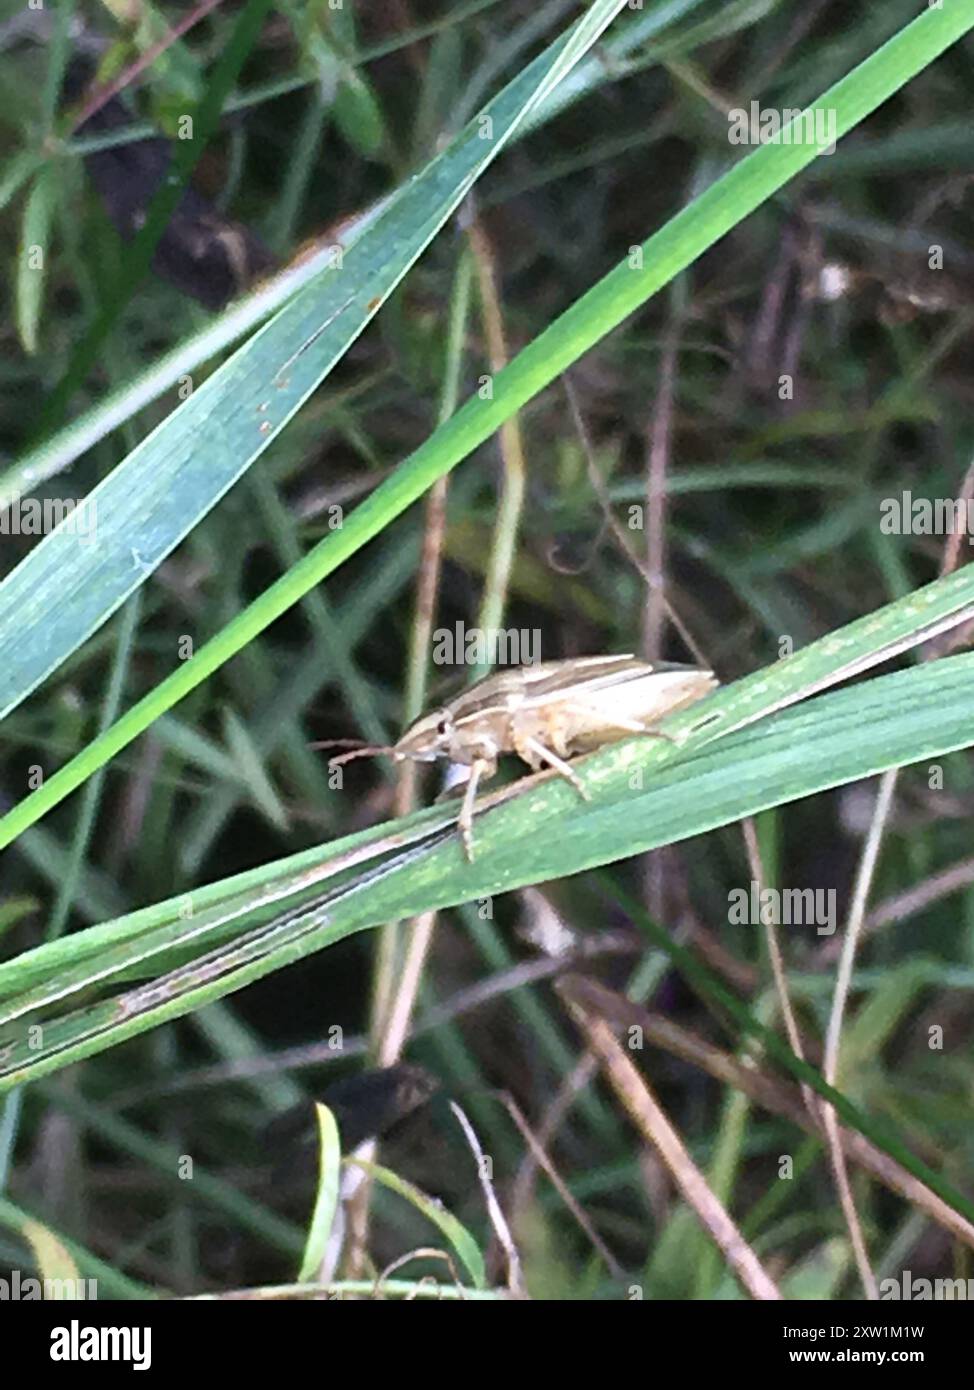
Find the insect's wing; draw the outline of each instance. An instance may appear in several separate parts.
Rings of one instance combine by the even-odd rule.
[[[663,663],[651,665],[629,659],[626,665],[611,672],[595,671],[588,677],[577,676],[560,691],[552,690],[535,702],[533,693],[524,708],[533,708],[566,730],[567,741],[574,751],[582,751],[611,739],[639,729],[651,729],[665,716],[694,703],[718,684],[711,673],[696,667]]]
[[[512,714],[553,711],[558,707],[590,711],[589,725],[612,727],[612,715],[623,718],[625,724],[637,720],[646,725],[709,691],[716,683],[711,673],[696,667],[666,663],[650,664],[627,654],[576,658],[499,671],[479,681],[453,703],[456,722],[468,727],[483,720]]]
[[[525,669],[524,706],[553,704],[560,695],[574,703],[619,704],[643,703],[650,709],[658,705],[669,709],[671,695],[684,689],[705,690],[716,684],[712,674],[697,667],[672,663],[647,663],[628,655],[622,656],[579,658]]]
[[[529,701],[545,701],[560,693],[586,686],[593,688],[615,685],[645,674],[652,669],[648,664],[627,654],[621,655],[571,658],[561,661],[542,663],[521,670],[525,698]]]
[[[575,687],[582,679],[615,681],[623,677],[626,671],[646,672],[649,667],[629,655],[573,658],[499,670],[476,682],[453,701],[451,707],[458,721],[524,707],[526,703],[543,703],[554,695]]]

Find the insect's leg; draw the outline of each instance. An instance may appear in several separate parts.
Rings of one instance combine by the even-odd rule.
[[[665,738],[668,743],[678,747],[679,739],[673,734],[664,734],[662,728],[648,728],[644,725],[635,732],[641,734],[646,738]]]
[[[590,800],[588,792],[570,764],[558,756],[533,736],[519,733],[515,730],[513,736],[514,748],[518,755],[534,769],[546,764],[554,769],[572,785],[583,799]]]
[[[465,785],[462,803],[458,819],[458,828],[465,856],[468,862],[474,861],[473,835],[473,809],[479,782],[484,775],[492,776],[491,763],[488,759],[475,759],[471,765],[470,775]]]
[[[680,743],[679,739],[673,735],[656,728],[643,726],[637,731],[645,736],[660,738],[676,746]]]

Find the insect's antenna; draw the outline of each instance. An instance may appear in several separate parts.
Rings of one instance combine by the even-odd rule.
[[[358,748],[365,748],[364,740],[360,739],[331,739],[312,742],[307,745],[311,750],[321,750],[335,747]]]
[[[363,746],[329,759],[328,766],[330,768],[342,765],[359,757],[390,754],[394,751],[391,746]]]

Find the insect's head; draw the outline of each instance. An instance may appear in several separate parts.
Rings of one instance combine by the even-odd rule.
[[[329,767],[336,767],[358,758],[379,755],[389,756],[395,760],[433,761],[440,757],[449,757],[449,750],[454,734],[452,719],[446,711],[441,709],[428,714],[416,721],[402,736],[396,744],[389,746],[367,745],[356,743],[352,750],[329,759]],[[340,746],[346,740],[330,740],[310,745],[316,748]]]
[[[393,753],[398,759],[408,758],[419,761],[432,761],[439,757],[448,757],[450,746],[454,737],[453,719],[445,709],[439,709],[425,715],[410,726],[395,745]]]

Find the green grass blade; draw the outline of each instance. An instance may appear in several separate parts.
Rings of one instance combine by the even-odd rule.
[[[487,1287],[486,1270],[483,1257],[474,1238],[462,1223],[440,1203],[385,1166],[359,1159],[350,1159],[348,1162],[370,1174],[375,1180],[409,1202],[438,1230],[450,1244],[471,1277],[475,1288],[483,1290]]]
[[[341,1165],[341,1151],[338,1127],[332,1111],[320,1102],[315,1102],[315,1108],[319,1145],[319,1177],[314,1206],[298,1279],[302,1283],[313,1281],[322,1265],[338,1208]]]

